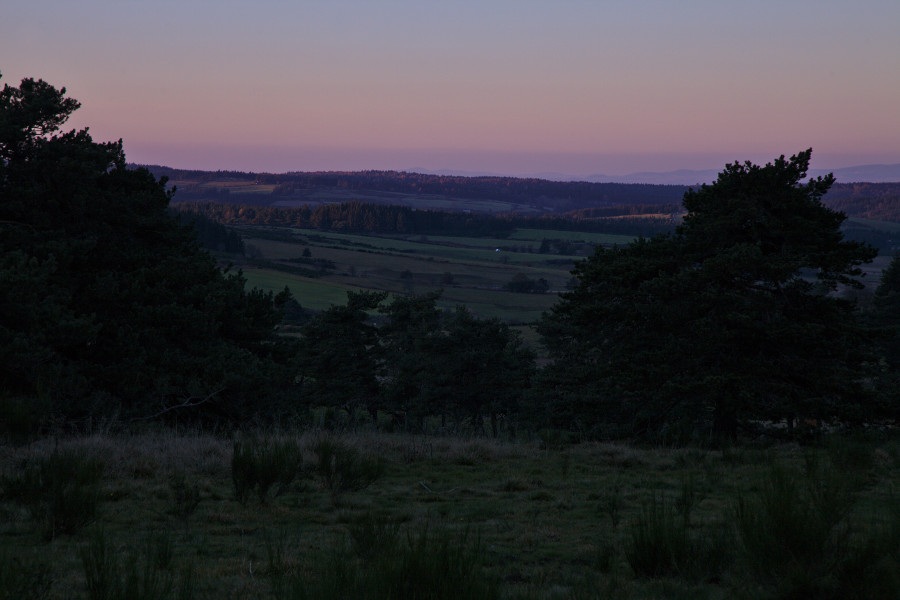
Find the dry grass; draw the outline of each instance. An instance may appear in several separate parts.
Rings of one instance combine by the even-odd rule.
[[[277,546],[280,568],[293,574],[315,573],[321,557],[348,543],[349,528],[364,518],[398,523],[402,535],[417,535],[428,523],[450,531],[476,530],[484,544],[487,572],[500,581],[504,598],[661,597],[668,596],[722,598],[734,595],[727,578],[678,579],[665,584],[634,575],[625,552],[635,527],[652,498],[662,499],[680,515],[689,512],[688,534],[699,543],[718,530],[739,497],[750,498],[759,493],[773,462],[801,472],[810,452],[849,469],[863,470],[856,511],[864,521],[895,500],[893,489],[898,483],[898,446],[889,442],[867,448],[809,450],[790,445],[717,451],[698,449],[645,449],[622,444],[587,443],[549,448],[537,441],[506,442],[483,438],[464,439],[364,431],[341,434],[340,441],[385,462],[386,472],[367,489],[343,495],[338,505],[316,479],[302,476],[282,494],[263,505],[254,497],[243,507],[234,498],[230,467],[233,439],[221,435],[163,432],[45,439],[23,446],[0,446],[0,472],[8,474],[59,449],[77,449],[104,462],[103,497],[96,522],[76,534],[43,542],[25,512],[10,501],[0,501],[0,555],[35,555],[52,565],[54,598],[83,597],[85,583],[77,553],[101,530],[115,552],[138,547],[159,532],[170,532],[174,541],[173,569],[192,564],[196,598],[265,597],[272,592],[272,551]],[[179,473],[199,491],[200,502],[186,520],[179,512],[172,476]],[[297,442],[307,462],[314,460],[311,448],[321,431],[261,433]]]

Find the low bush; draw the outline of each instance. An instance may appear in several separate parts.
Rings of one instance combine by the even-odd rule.
[[[190,600],[193,596],[192,571],[190,567],[183,570],[178,580],[169,570],[160,568],[160,558],[157,554],[158,548],[156,542],[147,542],[143,556],[135,551],[124,553],[124,562],[120,560],[120,553],[109,546],[102,530],[81,550],[80,554],[89,600],[158,600],[164,598],[175,598],[179,600]]]
[[[169,512],[181,520],[184,526],[186,534],[190,531],[190,517],[196,510],[200,501],[200,491],[198,485],[189,481],[185,472],[178,470],[173,473],[169,479],[169,487],[172,494],[172,505]]]
[[[313,598],[322,600],[353,598],[359,600],[470,600],[495,599],[499,597],[499,583],[484,570],[484,549],[479,536],[467,531],[457,534],[443,528],[433,532],[427,524],[419,533],[399,537],[391,549],[387,548],[369,561],[361,563],[351,554],[345,551],[334,551],[316,571],[318,576],[311,580],[294,579],[291,597],[299,599]]]
[[[653,495],[650,500],[642,506],[641,513],[632,527],[630,540],[625,549],[626,558],[636,576],[651,578],[677,575],[687,564],[691,557],[691,549],[686,527],[678,517],[676,510],[662,498]]]
[[[0,481],[4,497],[25,506],[46,541],[61,535],[76,533],[78,529],[94,520],[101,501],[99,486],[103,474],[104,466],[100,460],[77,450],[55,451],[50,455],[25,464],[19,472],[9,475],[4,475]]]
[[[642,578],[681,577],[689,581],[716,581],[730,565],[733,557],[733,538],[722,524],[709,523],[701,533],[692,534],[689,527],[689,515],[684,512],[683,499],[670,504],[663,498],[654,495],[642,508],[638,517],[632,528],[630,539],[626,541],[625,556],[635,575]]]
[[[242,505],[246,505],[250,494],[255,490],[261,503],[266,502],[268,492],[276,484],[280,485],[275,493],[276,497],[296,478],[302,467],[302,453],[297,443],[293,440],[285,440],[254,438],[234,440],[231,468],[236,498]]]
[[[830,499],[811,494],[801,483],[801,474],[778,467],[773,467],[756,498],[738,498],[736,509],[736,521],[742,542],[750,563],[758,572],[787,575],[783,571],[787,568],[811,569],[818,565],[824,567],[829,564],[830,558],[843,538],[837,528],[849,507],[836,496]]]
[[[390,518],[379,518],[368,513],[348,523],[347,527],[353,550],[359,557],[365,560],[371,560],[387,552],[391,552],[396,546],[399,540],[400,528],[399,522]]]
[[[356,491],[366,488],[380,478],[383,474],[385,469],[383,461],[377,458],[364,456],[355,448],[346,443],[330,437],[322,437],[313,443],[311,449],[316,458],[313,467],[313,471],[330,494],[333,502],[337,503],[341,495],[346,492]]]

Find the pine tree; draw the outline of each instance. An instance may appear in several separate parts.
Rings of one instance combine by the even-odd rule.
[[[575,267],[578,283],[542,320],[539,329],[555,361],[543,378],[549,393],[555,394],[563,410],[595,423],[611,423],[641,435],[682,437],[708,432],[727,437],[757,421],[792,421],[799,417],[851,420],[861,418],[866,400],[860,381],[864,358],[861,330],[853,304],[833,293],[845,286],[859,287],[860,264],[871,261],[876,251],[864,244],[843,240],[840,227],[846,216],[826,208],[820,200],[833,183],[832,175],[804,182],[812,150],[807,150],[787,160],[783,157],[763,167],[749,163],[728,165],[713,184],[686,192],[683,203],[688,215],[674,234],[638,240],[623,248],[601,249]],[[577,395],[582,388],[590,399]]]
[[[68,418],[117,414],[125,418],[144,418],[152,415],[201,411],[222,418],[235,419],[272,408],[262,405],[277,398],[276,390],[291,387],[287,343],[273,332],[281,317],[276,307],[288,298],[245,289],[241,274],[223,274],[208,253],[200,248],[190,228],[179,225],[166,211],[173,192],[144,169],[127,169],[121,142],[95,143],[86,130],[63,132],[59,130],[79,104],[43,80],[24,79],[18,87],[5,86],[0,94],[0,376],[6,397],[28,404],[44,398],[51,411]]]

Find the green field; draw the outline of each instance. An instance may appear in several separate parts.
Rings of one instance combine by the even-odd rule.
[[[574,263],[580,257],[509,251],[507,247],[529,241],[537,247],[541,244],[537,234],[557,236],[561,240],[566,232],[522,231],[515,242],[510,240],[440,236],[377,236],[346,234],[283,228],[247,228],[241,229],[249,254],[258,258],[256,263],[247,262],[240,264],[250,286],[269,291],[280,291],[287,285],[303,307],[318,310],[344,302],[347,290],[382,290],[397,294],[424,293],[441,289],[443,293],[438,305],[448,309],[463,304],[482,318],[497,317],[512,323],[531,323],[556,302],[556,292],[566,289]],[[552,293],[540,294],[511,293],[501,289],[518,273],[534,280],[545,279]],[[335,267],[314,278],[300,276],[286,271],[299,265],[291,259],[302,259],[305,250],[310,258],[328,261]],[[603,236],[589,236],[578,240],[586,244],[599,242]]]
[[[507,599],[678,598],[733,598],[894,597],[900,528],[896,489],[900,482],[898,442],[835,438],[816,447],[768,444],[720,450],[643,448],[607,443],[566,444],[552,437],[499,441],[363,431],[336,435],[316,429],[302,433],[268,434],[264,439],[298,449],[293,479],[260,498],[254,492],[241,505],[232,480],[232,439],[205,434],[153,433],[46,439],[24,446],[0,445],[0,468],[5,494],[0,501],[0,577],[6,597],[89,598],[175,598],[176,594],[137,592],[167,583],[182,589],[178,598],[396,598],[369,588],[388,576],[423,577],[378,552],[401,552],[411,544],[421,559],[450,560],[420,584],[441,592],[422,597],[455,599],[464,577],[493,589],[486,597]],[[314,448],[323,438],[382,464],[380,475],[367,487],[335,493],[317,468]],[[94,496],[73,495],[88,484],[36,488],[28,473],[71,462],[99,461],[101,470]],[[55,536],[47,528],[52,518],[58,527],[81,520],[61,503],[36,504],[28,496],[77,500],[81,509],[96,508],[94,516]],[[131,594],[100,594],[87,589],[88,573],[95,584],[133,581]],[[415,545],[425,534],[450,543],[455,552],[447,558],[439,544]],[[365,575],[367,595],[347,589]],[[469,570],[458,574],[452,561],[465,559]],[[49,586],[46,595],[33,595],[43,582]]]
[[[865,226],[873,229],[900,233],[900,223],[886,221],[866,219],[855,217],[847,218],[847,223]]]
[[[345,301],[347,290],[382,290],[397,294],[422,293],[444,290],[439,306],[450,309],[461,303],[483,318],[496,317],[511,323],[532,323],[554,304],[558,292],[565,291],[575,262],[582,259],[597,245],[628,244],[634,237],[617,235],[529,229],[519,229],[507,238],[418,235],[367,235],[272,227],[242,227],[241,232],[248,247],[269,265],[263,268],[237,259],[237,266],[242,267],[249,286],[277,292],[287,286],[305,309],[322,310]],[[306,249],[313,259],[331,260],[335,268],[316,278],[303,277],[278,269],[297,265],[290,260],[300,258]],[[509,293],[501,289],[518,273],[533,280],[546,279],[552,293],[542,294]],[[870,264],[862,266],[866,288],[861,296],[866,297],[878,284],[882,271],[890,261],[889,256],[879,256]],[[536,253],[543,239],[565,240],[578,250],[578,256]],[[856,223],[882,229],[893,224],[855,219]]]

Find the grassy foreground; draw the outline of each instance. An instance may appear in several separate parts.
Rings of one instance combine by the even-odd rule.
[[[768,444],[723,449],[648,449],[608,443],[562,444],[551,438],[516,442],[363,432],[338,434],[315,431],[238,437],[162,432],[43,439],[24,446],[0,445],[0,598],[732,598],[897,598],[900,585],[900,445],[897,440],[833,437],[814,447]]]

